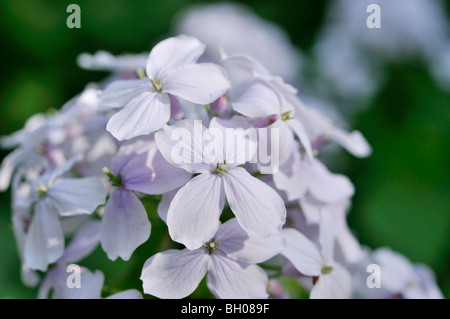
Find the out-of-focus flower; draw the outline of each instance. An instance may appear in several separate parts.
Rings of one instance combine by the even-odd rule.
[[[156,45],[150,53],[146,66],[147,77],[136,80],[121,80],[112,82],[103,92],[101,98],[101,104],[117,108],[124,107],[111,117],[107,125],[107,130],[119,140],[126,140],[143,135],[147,135],[163,127],[169,120],[171,112],[169,95],[195,103],[204,105],[213,102],[230,87],[225,73],[219,65],[210,63],[195,63],[205,50],[204,44],[192,37],[181,35],[176,37],[164,40]]]
[[[230,54],[245,54],[253,57],[265,66],[272,74],[280,76],[290,83],[295,83],[299,79],[302,57],[300,50],[292,45],[286,33],[278,26],[262,19],[242,4],[230,3],[220,3],[222,4],[195,5],[177,15],[175,29],[177,33],[195,36],[208,46],[203,59],[215,62],[219,60],[219,48]]]

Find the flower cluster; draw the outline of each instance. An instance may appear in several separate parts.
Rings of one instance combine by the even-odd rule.
[[[84,57],[86,63],[112,70],[114,74],[103,83],[91,85],[56,112],[32,116],[22,130],[2,139],[2,146],[16,149],[1,163],[0,186],[3,191],[11,185],[13,214],[12,223],[22,264],[22,280],[31,286],[39,284],[41,274],[46,273],[40,284],[39,296],[59,298],[100,298],[104,278],[101,272],[82,271],[82,290],[71,290],[66,285],[66,265],[81,261],[99,244],[110,260],[129,260],[139,246],[154,238],[144,199],[157,200],[159,217],[166,224],[171,241],[184,245],[184,249],[162,249],[146,261],[141,272],[144,293],[161,298],[181,298],[189,296],[206,275],[208,289],[218,298],[261,298],[287,296],[285,291],[276,289],[279,276],[293,276],[309,290],[311,298],[344,298],[370,296],[370,289],[363,289],[361,282],[367,277],[360,269],[373,259],[390,264],[398,259],[388,257],[392,252],[380,251],[375,254],[361,247],[347,225],[346,217],[355,188],[347,177],[329,171],[319,158],[322,146],[336,142],[357,157],[369,156],[371,148],[359,131],[347,132],[334,125],[332,121],[300,100],[296,89],[268,71],[264,66],[250,56],[221,52],[218,61],[198,61],[207,47],[195,37],[180,35],[160,41],[143,61],[142,55],[118,57],[104,56]],[[383,285],[384,298],[394,295],[440,295],[429,276],[420,276],[407,261],[399,260],[400,269],[407,267],[409,277],[397,284],[391,281]],[[118,298],[142,298],[141,292],[127,290],[112,296]],[[168,247],[155,240],[154,247]],[[267,265],[278,270],[269,273]],[[406,290],[415,285],[413,293]]]

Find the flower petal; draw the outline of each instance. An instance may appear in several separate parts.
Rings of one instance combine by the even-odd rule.
[[[271,258],[281,252],[284,247],[284,240],[280,234],[264,237],[259,237],[249,236],[240,226],[236,218],[233,218],[222,224],[215,236],[216,242],[220,243],[220,250],[226,254],[230,258],[237,261],[251,264],[256,263],[261,263]]]
[[[214,236],[220,225],[219,218],[224,205],[225,199],[221,177],[208,173],[203,173],[193,178],[177,192],[171,203],[167,216],[167,223],[170,235],[173,240],[182,243],[189,249],[195,249],[200,247]]]
[[[127,289],[129,290],[122,291],[118,293],[113,294],[106,298],[107,299],[143,299],[142,293],[135,289]]]
[[[204,144],[203,137],[206,129],[201,123],[201,121],[189,120],[182,120],[173,125],[169,126],[166,125],[163,129],[155,133],[155,140],[159,150],[165,159],[171,164],[184,169],[191,173],[198,173],[208,171],[210,170],[210,166],[214,162],[203,152]]]
[[[214,294],[217,298],[228,299],[264,299],[268,297],[266,289],[268,282],[267,274],[258,266],[238,262],[228,258],[220,252],[214,252],[211,256],[211,261],[207,278],[207,283],[208,287]]]
[[[103,286],[104,280],[104,276],[102,272],[98,270],[94,272],[90,272],[89,270],[82,268],[80,282],[80,288],[66,288],[64,291],[64,299],[100,299],[101,295],[101,291]]]
[[[287,228],[288,229],[283,229],[282,234],[285,240],[286,246],[282,253],[295,267],[299,271],[303,274],[309,276],[316,276],[320,275],[322,266],[322,257],[318,249],[312,241],[311,241],[301,233],[295,229]]]
[[[302,145],[306,152],[307,158],[310,160],[314,159],[313,158],[313,154],[311,144],[311,142],[305,130],[303,125],[299,120],[294,118],[295,119],[290,119],[286,121],[286,124],[291,127],[299,139]]]
[[[58,179],[48,192],[45,201],[51,206],[62,216],[71,216],[83,214],[90,214],[100,205],[104,204],[106,196],[106,191],[101,181],[98,177],[87,177],[83,178],[62,178]]]
[[[372,153],[372,149],[370,145],[364,137],[359,131],[353,131],[350,133],[347,132],[338,128],[334,128],[334,129],[330,134],[332,139],[338,143],[342,146],[348,151],[355,156],[360,157],[367,157]]]
[[[211,63],[203,63],[201,64],[189,64],[181,66],[170,73],[164,80],[163,87],[163,91],[191,102],[204,105],[214,102],[230,88],[230,83],[224,70],[218,65]]]
[[[286,217],[286,210],[284,202],[277,192],[263,182],[252,176],[244,169],[240,167],[235,167],[223,176],[226,196],[231,209],[235,214],[240,225],[244,229],[251,235],[263,237],[279,233]]]
[[[64,251],[64,239],[57,213],[50,208],[42,201],[36,203],[34,216],[29,228],[24,248],[24,258],[25,262],[31,269],[45,271],[47,270],[48,264],[56,262],[60,258]]]
[[[239,99],[238,101],[232,104],[234,110],[237,112],[250,117],[264,117],[269,116],[274,114],[279,115],[281,110],[280,99],[272,88],[266,84],[262,82],[256,82],[255,84],[251,85]]]
[[[152,145],[147,152],[137,155],[131,159],[121,172],[122,182],[127,189],[140,192],[147,194],[161,194],[174,189],[186,183],[190,179],[191,174],[184,170],[174,166],[167,162],[161,154],[158,149],[155,142],[151,142]]]
[[[143,135],[147,135],[163,127],[170,120],[170,103],[167,94],[153,93],[143,93],[129,102],[124,108],[112,116],[109,120],[106,128],[113,136],[119,140],[126,140]]]
[[[323,263],[326,265],[331,265],[334,261],[335,233],[337,227],[336,222],[335,215],[323,208],[320,211],[319,237],[319,243],[321,247],[321,251],[323,258]]]
[[[63,261],[69,264],[78,262],[88,255],[96,248],[100,241],[100,222],[96,220],[90,220],[78,231],[73,239],[66,249],[63,255],[60,259],[60,261]]]
[[[145,262],[140,279],[142,280],[144,293],[152,295],[161,298],[184,298],[194,291],[208,270],[209,256],[205,249],[191,251],[187,249],[177,250],[172,249],[157,254],[153,256]]]
[[[109,259],[114,260],[120,257],[124,260],[128,260],[135,249],[143,243],[150,237],[151,225],[148,219],[146,210],[140,201],[132,191],[124,190],[114,190],[111,194],[106,206],[101,225],[101,244],[103,249],[107,254]]]
[[[99,103],[101,106],[118,107],[122,107],[128,103],[136,97],[145,92],[149,93],[154,91],[154,90],[148,78],[132,80],[121,80],[115,81],[109,84],[100,95],[100,99]]]
[[[204,53],[206,46],[197,39],[195,37],[183,35],[179,35],[179,36],[166,39],[158,43],[151,51],[147,62],[146,69],[147,74],[150,79],[161,79],[167,75],[170,70],[184,64],[195,63],[200,56]]]

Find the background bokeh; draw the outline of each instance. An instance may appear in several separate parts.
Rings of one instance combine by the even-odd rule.
[[[365,159],[356,159],[344,152],[340,153],[334,169],[349,176],[357,188],[349,218],[349,223],[361,243],[372,248],[388,246],[408,257],[411,261],[425,263],[435,271],[439,285],[446,297],[450,297],[450,113],[450,94],[437,85],[421,60],[410,58],[383,66],[385,75],[379,91],[351,120],[351,126],[363,133],[373,148],[373,155]],[[60,108],[63,103],[81,91],[88,82],[98,81],[107,76],[106,72],[92,72],[79,69],[75,58],[82,52],[105,50],[118,54],[129,52],[137,53],[149,50],[160,40],[172,34],[175,14],[181,9],[202,1],[184,0],[82,1],[6,0],[0,2],[0,71],[0,135],[5,135],[21,128],[30,115],[53,108]],[[308,57],[326,19],[326,9],[330,1],[257,0],[244,2],[259,16],[280,26],[286,31],[291,41]],[[19,276],[20,265],[10,222],[10,192],[0,193],[0,298],[34,298],[37,290],[24,287]],[[147,243],[138,249],[129,262],[107,260],[106,256],[99,248],[83,264],[93,270],[100,269],[105,273],[106,285],[140,289],[139,275],[144,261],[154,253],[151,243]],[[66,9],[69,3],[77,3],[81,8],[81,29],[69,29],[66,25]],[[443,4],[448,18],[450,6],[448,2]],[[0,151],[1,160],[8,151]],[[156,216],[152,223],[158,223]]]

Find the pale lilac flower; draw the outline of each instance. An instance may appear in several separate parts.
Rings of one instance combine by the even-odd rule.
[[[184,249],[180,250],[169,250],[156,254],[146,261],[141,276],[143,283],[144,293],[150,294],[160,298],[184,298],[193,292],[207,273],[207,285],[211,292],[218,298],[226,299],[235,298],[243,299],[264,298],[268,296],[266,290],[268,278],[264,270],[254,264],[263,262],[279,253],[283,247],[283,241],[280,235],[275,235],[263,238],[250,236],[240,227],[238,221],[234,218],[219,226],[215,235],[201,247],[195,250]]]
[[[24,261],[31,269],[46,270],[49,264],[54,262],[62,255],[64,248],[64,238],[59,220],[59,216],[74,216],[84,214],[91,214],[98,206],[103,204],[106,196],[106,192],[102,183],[97,177],[74,178],[68,177],[62,177],[73,165],[76,159],[74,158],[54,170],[45,174],[33,183],[33,188],[35,192],[30,195],[35,197],[34,210],[34,214],[27,233],[24,248]]]
[[[148,219],[146,211],[135,192],[150,194],[161,194],[180,186],[187,182],[191,176],[188,172],[173,166],[166,161],[158,150],[156,144],[152,139],[148,141],[136,141],[129,145],[123,145],[118,154],[113,160],[111,171],[105,168],[105,173],[109,176],[112,183],[113,189],[106,204],[102,219],[101,232],[101,243],[103,249],[112,261],[119,257],[127,261],[135,249],[149,238],[151,230],[151,225]]]
[[[380,266],[381,278],[381,287],[387,290],[393,295],[398,295],[406,299],[442,299],[443,295],[436,283],[434,275],[431,269],[424,265],[411,263],[405,256],[393,251],[390,248],[385,247],[375,250],[371,255],[371,259]]]
[[[314,285],[310,293],[310,298],[315,299],[342,299],[350,297],[352,284],[350,273],[342,266],[334,260],[334,249],[335,233],[334,216],[330,213],[322,210],[321,215],[319,234],[320,251],[316,245],[300,232],[294,229],[288,228],[283,230],[282,233],[286,242],[286,247],[282,253],[294,266],[294,267],[304,275],[313,277]]]
[[[66,283],[68,275],[73,274],[67,271],[67,266],[78,262],[91,253],[97,246],[100,240],[100,221],[92,220],[84,224],[78,231],[69,245],[53,267],[48,271],[39,288],[38,295],[40,299],[48,298],[50,293],[52,298],[57,299],[64,298],[68,293],[68,289],[79,289],[77,288],[69,288]]]
[[[230,145],[222,139],[226,136],[225,128],[216,118],[212,118],[209,130],[205,128],[198,122],[187,120],[181,121],[172,126],[168,126],[155,134],[155,139],[159,149],[167,161],[192,173],[198,174],[187,183],[177,192],[170,205],[167,215],[167,222],[171,239],[182,243],[189,249],[196,249],[213,237],[220,225],[219,220],[226,198],[241,227],[252,235],[259,236],[268,236],[279,232],[285,220],[286,210],[282,198],[271,188],[263,182],[252,176],[243,168],[238,166],[250,161],[256,150],[254,143],[243,135],[236,135],[237,142]],[[245,150],[240,147],[249,145]],[[182,151],[181,159],[177,154]],[[220,133],[221,137],[216,137],[216,133]],[[233,120],[240,121],[239,116]]]
[[[193,37],[182,35],[164,40],[155,46],[150,53],[146,66],[147,77],[136,80],[126,80],[113,82],[103,91],[101,103],[113,107],[124,107],[111,117],[107,125],[107,130],[115,137],[120,140],[130,139],[137,136],[146,135],[161,128],[169,121],[171,105],[169,95],[202,105],[209,104],[221,96],[230,86],[224,70],[218,65],[210,63],[195,63],[205,50],[205,45]]]

